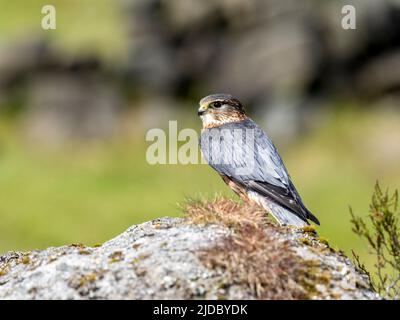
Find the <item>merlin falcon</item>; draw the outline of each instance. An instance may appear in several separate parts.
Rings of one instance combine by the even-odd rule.
[[[243,106],[239,100],[228,94],[213,94],[201,99],[198,114],[201,118],[203,125],[200,141],[200,146],[203,157],[210,166],[219,173],[225,183],[245,201],[262,207],[268,212],[282,225],[301,227],[308,225],[310,220],[319,225],[319,221],[304,205],[274,144],[264,131],[252,120],[247,116]]]

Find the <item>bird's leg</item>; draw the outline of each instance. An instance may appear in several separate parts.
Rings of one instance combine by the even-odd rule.
[[[245,188],[232,180],[227,176],[222,174],[221,173],[221,178],[244,202],[251,204],[258,204],[256,203],[255,203],[250,199],[249,198]]]

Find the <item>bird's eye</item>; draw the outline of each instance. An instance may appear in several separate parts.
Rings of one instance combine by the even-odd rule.
[[[209,105],[213,108],[219,108],[223,105],[219,102],[214,102]]]

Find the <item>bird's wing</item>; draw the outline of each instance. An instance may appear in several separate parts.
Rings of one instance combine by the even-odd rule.
[[[229,177],[236,182],[274,201],[278,204],[286,208],[304,220],[310,219],[318,224],[318,221],[304,205],[294,186],[291,181],[288,173],[281,158],[272,142],[264,132],[252,120],[246,120],[249,122],[231,124],[230,126],[220,126],[220,138],[215,145],[213,141],[209,141],[208,145],[203,143],[207,138],[202,136],[201,148],[206,161],[218,172]],[[245,129],[252,129],[249,136],[246,136]],[[242,134],[235,135],[234,130],[241,130]],[[221,163],[221,158],[229,160]]]
[[[246,120],[246,122],[231,123],[215,128],[203,131],[200,143],[203,156],[209,165],[219,172],[233,178],[237,181],[243,183],[247,181],[253,181],[264,182],[276,187],[284,189],[288,189],[290,185],[290,179],[282,160],[279,155],[272,142],[264,132],[251,120]]]

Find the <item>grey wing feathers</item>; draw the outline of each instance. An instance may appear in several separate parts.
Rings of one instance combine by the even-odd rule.
[[[235,123],[230,123],[219,127],[219,131],[224,130],[219,145],[219,153],[231,161],[222,164],[221,161],[214,161],[213,156],[216,150],[210,151],[209,145],[203,141],[210,138],[206,135],[202,134],[201,141],[201,147],[203,155],[208,163],[218,172],[227,176],[248,189],[255,191],[273,201],[292,212],[300,218],[305,221],[309,219],[318,224],[318,220],[304,205],[293,184],[280,156],[272,142],[264,132],[251,120],[249,119],[244,121]],[[238,138],[234,136],[233,131],[239,129],[243,131],[251,128],[254,141],[247,141],[247,137],[243,134]],[[250,161],[251,170],[247,170],[243,173],[238,170],[249,165]],[[237,152],[238,150],[246,150],[244,155]]]
[[[228,176],[232,177],[241,182],[252,180],[255,181],[264,181],[276,186],[286,188],[289,182],[289,177],[285,167],[281,159],[272,143],[262,130],[251,120],[246,120],[241,122],[226,124],[216,128],[204,131],[201,137],[201,147],[204,158],[215,170]],[[243,134],[237,139],[233,132],[238,129],[244,132],[247,129],[252,129],[252,141],[248,141],[247,137]],[[214,146],[214,139],[218,134],[222,135]],[[227,162],[221,162],[221,156],[228,160]],[[248,168],[251,170],[240,171],[239,168]],[[215,146],[219,150],[214,150]],[[246,151],[241,153],[244,149]]]
[[[256,181],[248,181],[245,185],[249,188],[259,193],[272,200],[276,203],[294,213],[304,221],[311,220],[315,223],[319,225],[318,219],[305,207],[302,201],[297,192],[292,189],[285,189],[268,184],[268,183]]]

